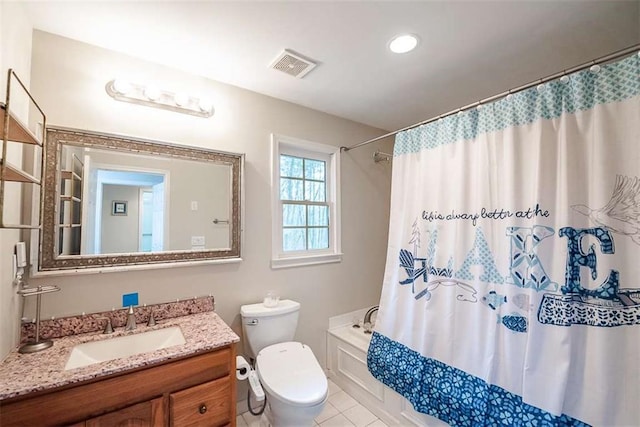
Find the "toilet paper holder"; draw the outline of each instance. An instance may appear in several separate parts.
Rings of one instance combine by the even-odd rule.
[[[248,379],[251,390],[255,396],[257,401],[261,401],[265,399],[264,391],[260,383],[257,373],[246,360],[243,356],[236,356],[236,378],[239,380],[243,380]]]
[[[244,380],[248,378],[249,374],[252,369],[250,364],[246,360],[243,356],[236,356],[236,378],[239,380]]]

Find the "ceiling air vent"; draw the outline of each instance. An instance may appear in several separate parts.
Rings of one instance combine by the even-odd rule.
[[[311,71],[317,64],[289,50],[285,49],[272,63],[270,67],[276,70],[278,70],[297,78],[301,78]]]

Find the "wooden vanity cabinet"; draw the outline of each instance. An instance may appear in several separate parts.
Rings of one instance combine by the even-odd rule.
[[[143,427],[235,426],[236,413],[235,346],[231,345],[217,350],[122,373],[48,391],[38,392],[0,402],[0,427],[20,426],[116,427]]]

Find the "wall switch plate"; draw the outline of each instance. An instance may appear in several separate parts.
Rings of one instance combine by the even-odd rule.
[[[191,246],[204,246],[205,244],[205,237],[203,236],[192,236],[191,239]]]
[[[193,211],[197,211],[198,209],[198,202],[196,201],[191,201],[191,210]]]
[[[138,299],[138,293],[131,293],[129,294],[123,294],[122,297],[122,303],[123,307],[136,306],[139,304]]]
[[[26,246],[25,242],[17,242],[16,245],[15,249],[16,255],[16,265],[18,268],[27,266],[26,250]]]

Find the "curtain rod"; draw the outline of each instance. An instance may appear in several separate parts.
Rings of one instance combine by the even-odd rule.
[[[450,111],[445,113],[391,132],[348,147],[344,146],[340,147],[342,151],[348,151],[380,140],[395,135],[399,133],[437,120],[448,116],[498,99],[530,88],[578,71],[609,61],[611,61],[632,53],[640,49],[640,44],[637,44],[618,51],[560,72],[548,76],[498,94]]]

